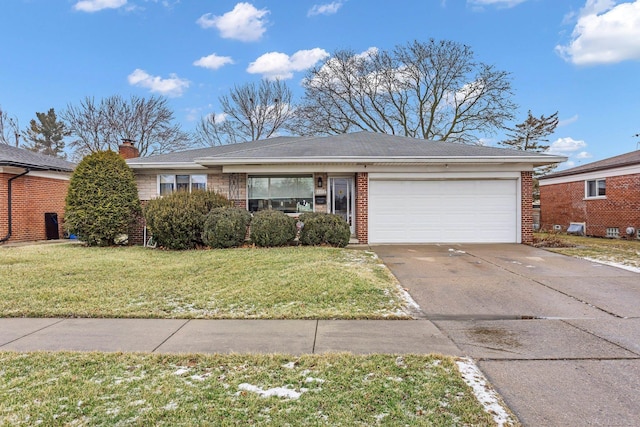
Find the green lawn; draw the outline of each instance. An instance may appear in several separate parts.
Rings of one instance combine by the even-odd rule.
[[[360,356],[341,354],[294,357],[281,355],[177,355],[94,353],[0,353],[0,425],[155,425],[179,426],[212,425],[220,426],[249,425],[325,425],[340,426],[399,425],[414,426],[495,425],[492,416],[485,411],[458,373],[454,360],[447,357],[407,355],[401,357],[380,355]],[[512,416],[505,425],[518,425]]]
[[[138,247],[90,248],[75,244],[63,244],[0,248],[0,317],[92,317],[165,318],[247,318],[280,319],[330,318],[357,319],[407,318],[404,299],[395,279],[372,252],[320,247],[295,247],[264,249],[249,248],[222,250],[166,251]]]
[[[540,245],[551,251],[571,256],[609,263],[621,264],[630,267],[640,269],[640,240],[636,239],[616,239],[589,237],[550,233],[535,233],[534,237],[536,245]]]

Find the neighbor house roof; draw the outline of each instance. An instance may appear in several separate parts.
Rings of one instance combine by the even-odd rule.
[[[473,162],[486,163],[527,163],[535,166],[565,161],[567,158],[530,152],[501,148],[434,141],[370,132],[358,132],[332,136],[310,137],[279,137],[263,140],[186,151],[141,158],[128,159],[127,163],[134,168],[157,167],[168,164],[175,166],[193,164],[205,166],[244,164],[346,163],[378,164],[435,163],[469,163]]]
[[[34,152],[24,149],[11,146],[6,144],[0,143],[0,166],[6,166],[26,168],[34,170],[43,170],[69,172],[73,171],[75,164],[59,158]]]
[[[561,171],[552,173],[540,178],[542,180],[552,178],[575,175],[579,174],[604,170],[627,166],[640,165],[640,150],[639,150],[597,161]]]

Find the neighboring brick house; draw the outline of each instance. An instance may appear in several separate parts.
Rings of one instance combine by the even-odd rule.
[[[604,237],[619,237],[638,238],[640,226],[640,150],[639,150],[550,174],[540,179],[541,225],[542,230],[554,230],[566,231],[570,223],[583,224],[585,235]]]
[[[334,136],[314,137],[283,137],[126,160],[135,173],[140,198],[142,202],[173,191],[205,188],[224,194],[237,205],[253,212],[264,209],[276,209],[293,216],[310,211],[339,214],[350,224],[353,236],[361,243],[477,243],[498,242],[527,243],[532,241],[532,171],[534,167],[565,161],[563,157],[500,148],[421,140],[378,133],[359,132]]]
[[[0,143],[0,243],[56,239],[63,235],[62,224],[64,215],[65,201],[70,176],[75,164],[55,157],[40,154]]]

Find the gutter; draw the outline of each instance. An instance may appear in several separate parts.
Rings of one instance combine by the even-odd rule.
[[[7,202],[8,210],[8,233],[4,238],[0,239],[0,243],[3,243],[9,240],[12,234],[12,181],[25,175],[30,172],[30,168],[26,168],[24,172],[11,178],[7,182],[7,192],[8,198]]]

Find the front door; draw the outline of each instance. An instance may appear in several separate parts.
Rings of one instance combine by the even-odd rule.
[[[350,225],[351,233],[355,235],[354,206],[354,179],[351,177],[329,177],[330,201],[330,213],[340,215]]]

